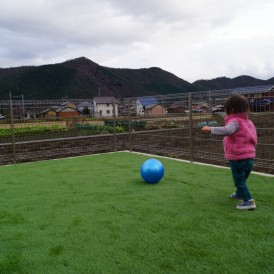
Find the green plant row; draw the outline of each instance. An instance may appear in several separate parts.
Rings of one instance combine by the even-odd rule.
[[[97,125],[81,124],[75,124],[75,127],[77,130],[86,131],[90,134],[107,133],[114,133],[114,127],[112,126]],[[116,133],[121,133],[125,132],[125,129],[123,127],[119,126],[118,125],[115,129]]]
[[[22,127],[14,128],[14,135],[17,136],[26,136],[45,133],[54,133],[67,131],[76,130],[84,134],[89,134],[110,133],[114,133],[114,127],[110,126],[97,125],[81,124],[75,124],[74,128],[70,129],[67,129],[66,127],[58,125],[53,125],[49,127],[45,126],[38,126]],[[0,137],[6,137],[11,136],[11,128],[0,128]],[[121,133],[125,132],[125,128],[117,126],[115,129],[116,133]]]
[[[14,128],[14,134],[17,135],[25,135],[41,133],[50,132],[56,132],[68,130],[63,126],[57,125],[53,125],[49,127],[45,126],[38,126],[22,127]],[[0,131],[0,136],[3,137],[10,136],[11,134],[11,128],[1,128]]]
[[[131,128],[137,130],[144,130],[146,128],[147,122],[148,121],[142,120],[134,120],[132,121],[131,122]],[[128,130],[129,126],[129,121],[127,120],[119,120],[115,121],[116,126],[121,127],[122,127],[127,130]],[[114,126],[114,120],[104,120],[105,126]]]

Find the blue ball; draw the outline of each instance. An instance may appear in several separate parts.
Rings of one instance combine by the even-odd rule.
[[[161,180],[164,175],[164,167],[160,161],[156,159],[147,159],[142,165],[140,169],[141,176],[146,183],[153,184],[157,183]]]

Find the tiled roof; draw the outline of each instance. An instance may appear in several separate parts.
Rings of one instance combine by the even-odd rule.
[[[94,102],[95,100],[96,104],[112,104],[114,100],[115,101],[116,101],[114,97],[94,97]]]
[[[168,108],[174,108],[183,107],[187,107],[187,103],[179,101],[174,103]]]
[[[138,99],[143,107],[145,107],[149,105],[158,104],[158,102],[156,98],[154,97],[138,97]]]
[[[273,87],[274,90],[274,86],[272,85],[264,85],[262,86],[258,86],[244,87],[232,89],[233,94],[234,93],[247,94],[262,93],[270,91]]]
[[[66,109],[69,109],[74,112],[77,112],[77,110],[73,108],[65,106],[63,106],[55,110],[57,112],[61,112]]]
[[[145,109],[151,109],[159,104],[149,104],[151,105],[147,105],[146,104]]]

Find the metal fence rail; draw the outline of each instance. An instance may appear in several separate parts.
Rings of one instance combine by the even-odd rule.
[[[150,153],[189,160],[222,165],[227,165],[223,154],[222,137],[205,135],[201,133],[201,127],[205,125],[218,126],[224,125],[224,116],[223,103],[231,93],[244,93],[240,90],[222,90],[216,91],[161,95],[146,97],[113,99],[105,115],[96,110],[92,99],[36,100],[25,100],[14,98],[10,94],[10,100],[0,101],[0,164],[6,164],[40,160],[112,151],[126,150]],[[257,156],[255,162],[254,170],[274,174],[274,93],[272,88],[267,91],[244,94],[249,100],[251,109],[250,118],[256,126],[258,134]],[[57,110],[63,111],[59,116]]]

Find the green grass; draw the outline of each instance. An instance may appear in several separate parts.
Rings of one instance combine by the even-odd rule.
[[[118,153],[97,155],[75,158],[13,165],[0,167],[0,273],[118,273],[258,273],[274,273],[274,217],[274,178],[252,174],[249,180],[249,186],[257,201],[257,209],[253,211],[240,211],[235,208],[237,202],[227,197],[234,190],[229,170],[181,162],[169,159],[160,159],[165,167],[165,175],[160,183],[153,185],[144,183],[140,177],[139,168],[147,156],[124,152]]]

